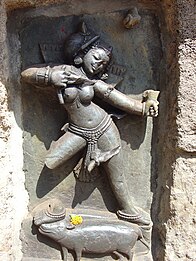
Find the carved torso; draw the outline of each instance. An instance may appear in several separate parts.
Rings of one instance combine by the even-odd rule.
[[[71,103],[75,101],[77,99],[81,104],[88,105],[92,100],[94,96],[94,90],[92,86],[76,86],[74,87],[69,87],[65,89],[63,94],[64,102],[67,103]]]
[[[69,118],[70,123],[73,123],[81,127],[89,128],[93,128],[97,126],[103,119],[106,114],[106,112],[101,108],[92,102],[92,100],[94,96],[94,89],[93,85],[82,86],[81,84],[81,86],[69,87],[65,89],[63,94],[64,102],[65,102],[64,107],[66,108]]]

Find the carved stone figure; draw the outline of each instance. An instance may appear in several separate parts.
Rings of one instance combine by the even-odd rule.
[[[89,32],[84,23],[80,32],[71,35],[67,40],[65,44],[65,56],[68,64],[54,65],[38,65],[32,66],[22,72],[22,78],[25,82],[30,83],[43,88],[49,86],[56,87],[60,103],[62,103],[68,113],[69,123],[64,126],[65,134],[61,136],[58,140],[52,142],[45,161],[46,166],[52,170],[67,161],[78,152],[84,150],[84,155],[83,160],[79,168],[75,170],[76,175],[80,181],[88,182],[93,179],[93,171],[101,164],[108,175],[112,188],[121,209],[117,212],[119,217],[141,225],[150,225],[150,219],[141,211],[133,205],[123,172],[121,146],[121,141],[119,132],[110,115],[102,108],[93,102],[94,95],[115,107],[127,113],[138,115],[142,117],[148,116],[155,117],[158,115],[158,104],[157,97],[159,92],[149,90],[145,92],[141,101],[131,98],[115,89],[114,85],[109,84],[104,81],[107,77],[107,71],[112,55],[112,48],[108,48],[100,42],[99,36]]]
[[[35,211],[34,220],[35,225],[38,227],[40,233],[49,237],[58,242],[62,248],[64,257],[63,261],[67,261],[67,256],[68,250],[72,250],[75,252],[77,261],[81,260],[82,253],[115,254],[119,260],[124,260],[124,256],[128,260],[132,260],[133,256],[133,249],[138,239],[149,249],[148,243],[144,240],[140,227],[134,224],[125,221],[119,220],[113,215],[105,215],[103,211],[98,211],[98,213],[91,214],[91,210],[88,210],[88,214],[77,211],[81,215],[68,215],[65,208],[61,204],[57,204],[50,204],[45,210],[45,208]],[[80,222],[73,222],[72,216],[79,221],[80,218]]]

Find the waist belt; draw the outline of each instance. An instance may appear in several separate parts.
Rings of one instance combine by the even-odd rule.
[[[98,148],[97,143],[99,139],[106,131],[110,126],[112,122],[111,116],[107,115],[106,115],[99,125],[94,128],[83,128],[71,123],[69,125],[68,130],[73,133],[80,136],[85,139],[87,143],[87,147],[86,154],[83,160],[79,175],[77,175],[80,180],[83,181],[90,181],[88,177],[88,175],[94,167],[95,165],[99,165],[99,162],[97,162],[97,155],[98,155],[100,151]],[[94,164],[92,168],[91,169],[91,166],[89,171],[90,162],[91,164],[93,160]]]

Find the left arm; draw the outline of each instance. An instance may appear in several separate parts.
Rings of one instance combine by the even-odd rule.
[[[148,94],[153,92],[155,91],[150,90],[145,92],[146,96],[146,101],[144,102],[134,99],[126,95],[115,89],[112,85],[108,85],[108,84],[100,80],[94,84],[94,86],[95,92],[97,96],[103,99],[109,103],[110,104],[130,114],[140,115],[141,116],[152,116],[156,117],[158,114],[158,102],[156,99],[152,100],[153,99],[148,99]]]

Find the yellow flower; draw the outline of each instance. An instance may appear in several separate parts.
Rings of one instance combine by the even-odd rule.
[[[82,223],[83,222],[83,218],[82,217],[78,215],[72,215],[74,214],[70,215],[70,220],[71,224],[76,225],[78,225]]]

